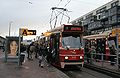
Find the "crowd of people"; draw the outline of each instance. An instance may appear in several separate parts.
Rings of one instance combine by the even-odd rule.
[[[92,45],[92,43],[88,43],[91,41],[86,41],[85,50],[85,54],[87,59],[87,63],[92,63],[93,59],[94,60],[97,62],[101,60],[107,60],[105,61],[109,60],[111,65],[114,65],[115,63],[116,53],[117,49],[116,51],[116,46],[113,44],[112,43],[110,47],[109,45],[109,51],[110,55],[108,55],[110,56],[106,55],[106,46],[105,42],[104,42],[101,40],[100,39],[97,43],[97,44]],[[102,54],[103,54],[103,55],[102,56]],[[108,60],[108,58],[109,58],[109,59]]]
[[[49,47],[47,43],[46,45],[45,41],[44,43],[40,42],[41,43],[36,42],[32,42],[31,44],[27,46],[22,44],[21,45],[20,51],[22,54],[25,50],[27,53],[27,59],[29,60],[33,60],[33,58],[35,58],[39,60],[38,63],[39,66],[43,68],[45,61],[48,63],[50,63],[50,53],[48,47]],[[106,53],[103,51],[106,51],[102,48],[101,47],[106,47],[101,45],[104,45],[102,44],[100,45],[99,43],[100,47],[99,46],[91,46],[90,44],[86,44],[85,47],[85,51],[84,49],[85,53],[86,57],[87,55],[87,62],[90,63],[92,63],[90,62],[94,59],[102,60],[101,55],[98,55],[98,53]],[[114,65],[116,52],[116,49],[114,45],[113,44],[110,48],[109,46],[110,50],[110,55],[111,55],[109,60],[111,61],[111,65]],[[19,61],[23,62],[24,58],[20,58],[21,60]]]
[[[43,43],[32,42],[29,46],[28,44],[27,51],[27,59],[29,60],[33,60],[33,58],[35,58],[39,60],[38,65],[43,68],[44,64],[45,61],[49,62],[47,58],[48,54],[48,48],[47,44]]]

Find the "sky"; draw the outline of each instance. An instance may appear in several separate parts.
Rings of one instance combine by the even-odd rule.
[[[56,27],[61,25],[60,24],[61,18],[62,20],[62,22],[61,24],[66,24],[68,21],[68,15],[70,17],[70,21],[72,21],[81,16],[109,2],[113,0],[0,0],[0,36],[1,36],[5,37],[9,35],[9,26],[10,28],[10,34],[12,36],[18,36],[19,34],[19,28],[27,28],[29,30],[35,30],[37,31],[37,35],[35,36],[25,36],[24,39],[31,39],[37,36],[39,36],[42,34],[40,33],[46,32],[46,31],[51,29],[50,24],[50,20],[51,18],[55,18],[55,12],[57,16],[59,13],[59,15],[57,19],[57,23]],[[63,12],[63,10],[57,9],[54,10],[51,9],[52,7],[63,8],[67,9],[67,11],[64,11],[64,13],[63,20],[62,18],[62,14],[61,14],[57,11]],[[55,20],[54,19],[51,23],[52,27],[54,26],[55,22]],[[10,26],[10,22],[11,24],[11,28]],[[65,16],[66,14],[67,16]],[[53,11],[53,14],[52,12]]]

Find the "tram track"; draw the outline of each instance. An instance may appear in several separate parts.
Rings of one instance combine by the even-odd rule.
[[[85,64],[84,67],[85,67],[92,70],[97,71],[101,73],[103,73],[112,77],[116,78],[120,78],[120,73],[118,71],[114,71],[106,68],[102,68],[98,66],[89,65]]]
[[[96,71],[95,71],[85,68],[80,69],[80,67],[75,67],[77,68],[69,68],[64,70],[60,70],[63,72],[71,78],[113,78],[105,74],[100,73]]]

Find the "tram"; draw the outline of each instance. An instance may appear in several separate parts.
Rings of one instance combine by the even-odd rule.
[[[100,56],[102,52],[104,56],[104,60],[109,60],[110,58],[110,48],[112,45],[116,46],[116,36],[114,36],[103,34],[97,34],[95,35],[83,36],[84,46],[84,50],[86,47],[86,45],[91,46],[89,48],[95,47],[94,48],[96,52],[96,54],[94,55],[100,54]],[[100,58],[95,58],[100,60],[102,59]]]
[[[82,42],[83,38],[82,40],[83,36],[83,28],[82,26],[72,25],[67,25],[63,24],[62,26],[55,28],[49,31],[44,33],[45,35],[46,33],[46,37],[48,38],[46,38],[49,45],[49,56],[50,54],[49,61],[50,61],[52,65],[62,68],[65,68],[66,65],[81,65],[79,66],[83,67],[84,61],[84,52],[83,52],[84,50],[82,46],[83,42],[82,44],[83,40]],[[50,35],[47,35],[48,34]]]

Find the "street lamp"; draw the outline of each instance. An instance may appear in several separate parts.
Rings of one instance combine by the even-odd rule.
[[[11,29],[11,24],[14,22],[10,21],[9,24],[9,37],[10,35],[11,30],[10,32]]]

